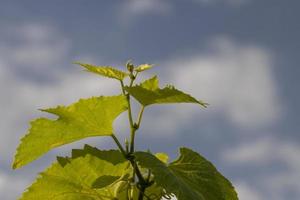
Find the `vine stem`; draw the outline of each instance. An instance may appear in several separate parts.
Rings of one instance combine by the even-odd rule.
[[[145,108],[142,104],[138,117],[137,126],[137,130],[140,126],[143,114]]]
[[[126,97],[128,109],[128,116],[130,128],[130,152],[133,153],[134,151],[134,144],[133,144],[135,132],[133,120],[132,115],[130,99],[130,95],[125,93],[125,87],[123,81],[121,80],[120,82],[121,84],[123,95],[127,96]],[[130,87],[132,86],[134,80],[135,79],[131,78]]]
[[[144,106],[142,106],[139,113],[138,118],[138,119],[137,123],[133,124],[133,130],[131,138],[131,142],[130,151],[132,153],[134,152],[135,140],[135,134],[138,129],[139,129],[142,118],[143,113],[144,109]]]
[[[135,163],[134,157],[131,156],[127,154],[119,141],[115,135],[114,134],[112,135],[111,136],[115,142],[125,158],[130,161],[131,164],[139,180],[139,181],[142,185],[146,184],[146,182],[139,169],[136,162]]]
[[[113,133],[111,136],[117,145],[121,152],[126,159],[127,155],[127,154],[123,147],[117,138]]]
[[[139,197],[138,195],[138,200],[143,200],[144,192],[145,194],[146,187],[142,187],[141,189],[140,187]]]
[[[122,91],[123,95],[126,96],[127,103],[128,107],[128,114],[130,129],[130,150],[129,152],[124,150],[124,149],[118,140],[115,135],[112,136],[114,140],[124,156],[131,164],[133,168],[133,175],[135,173],[138,179],[138,187],[139,191],[138,200],[143,200],[144,194],[146,189],[149,185],[149,181],[144,178],[135,160],[134,155],[133,155],[135,151],[134,146],[135,148],[135,133],[136,131],[139,127],[141,123],[142,117],[144,110],[144,106],[142,106],[138,115],[138,118],[136,123],[133,122],[132,112],[130,98],[130,94],[126,93],[124,84],[122,80],[119,82],[121,83]],[[130,72],[130,82],[129,87],[132,87],[134,81],[138,73],[134,74],[132,73],[134,72]],[[133,178],[133,182],[135,182],[135,174]]]
[[[127,94],[128,108],[128,112],[130,127],[130,153],[133,153],[134,151],[134,144],[135,134],[136,128],[135,130],[134,124],[132,118],[131,105],[130,100],[130,96],[131,95]]]

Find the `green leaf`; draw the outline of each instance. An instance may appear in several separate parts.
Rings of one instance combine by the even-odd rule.
[[[125,90],[131,95],[140,103],[145,106],[147,106],[153,104],[177,103],[194,103],[199,104],[205,108],[208,104],[200,100],[198,100],[188,94],[176,89],[174,86],[169,85],[163,88],[162,89],[158,87],[158,80],[156,76],[154,76],[154,77],[150,79],[145,81],[139,85],[138,85],[131,87],[125,87]]]
[[[198,200],[237,200],[238,198],[236,193],[232,185],[225,177],[221,175],[213,165],[203,157],[197,153],[187,148],[180,148],[180,157],[175,161],[168,165],[162,162],[153,155],[146,152],[139,152],[135,153],[136,159],[141,167],[150,169],[154,175],[154,179],[158,186],[162,187],[170,194],[175,194],[178,200],[189,200],[193,199]]]
[[[152,68],[153,66],[154,65],[147,64],[143,64],[138,66],[134,69],[136,72],[141,72]]]
[[[166,194],[163,188],[158,186],[157,185],[155,182],[154,184],[147,188],[145,192],[145,196],[149,197],[147,198],[143,198],[148,200],[150,199],[151,200],[153,199],[154,200],[161,200],[163,196],[164,195]],[[138,199],[138,195],[139,191],[136,187],[136,190],[134,192],[134,196],[133,194],[134,198],[132,199],[136,200]]]
[[[13,168],[19,168],[36,159],[53,148],[79,140],[87,137],[98,136],[109,136],[113,134],[113,127],[112,127],[114,119],[121,113],[127,109],[127,104],[125,96],[119,95],[121,96],[103,97],[94,97],[87,99],[83,99],[69,106],[59,106],[55,108],[46,109],[42,111],[54,114],[58,116],[56,120],[44,118],[39,118],[31,122],[31,127],[26,135],[21,139],[21,143],[18,148],[13,165]]]
[[[110,78],[116,79],[121,81],[122,80],[129,75],[129,74],[125,72],[114,68],[110,66],[97,66],[89,64],[79,63],[81,62],[76,62],[73,64],[77,64],[85,68],[86,70],[86,71],[90,72],[103,76]]]
[[[37,200],[41,199],[46,200],[96,200],[110,200],[115,198],[122,199],[122,197],[119,198],[119,193],[113,194],[117,187],[114,185],[108,186],[104,188],[98,189],[93,188],[93,183],[100,177],[107,176],[121,177],[129,165],[129,163],[125,162],[114,165],[114,164],[89,154],[71,160],[65,166],[61,166],[58,162],[54,164],[44,172],[40,174],[39,178],[28,189],[19,200]],[[115,155],[115,151],[106,151],[102,154],[107,154],[106,157],[112,157]]]
[[[133,195],[136,200],[138,196],[138,190],[136,186],[132,186],[128,183],[131,172],[130,163],[124,159],[123,159],[116,163],[115,161],[122,155],[120,151],[114,150],[102,151],[88,145],[85,145],[84,149],[76,149],[71,158],[67,157],[68,162],[63,165],[57,162],[44,172],[40,174],[39,178],[28,189],[19,200],[35,200],[39,199],[52,200],[52,199],[59,200],[82,200],[101,200],[126,199],[127,191],[128,187],[133,187]],[[146,195],[154,199],[161,199],[162,195],[165,193],[162,188],[158,186],[154,183],[151,187],[147,188]],[[96,183],[101,185],[97,188]]]
[[[101,159],[111,163],[115,165],[126,161],[126,160],[122,154],[117,150],[100,150],[87,144],[85,144],[84,147],[84,149],[72,149],[72,158],[75,159],[73,158],[83,157],[88,154],[95,156]]]
[[[68,165],[66,164],[70,163],[70,158],[69,157],[65,157],[57,156],[57,160],[60,165],[63,166]]]
[[[161,153],[156,153],[155,156],[157,158],[164,163],[168,163],[169,157],[166,153],[163,153],[159,152]]]
[[[113,183],[120,178],[120,176],[104,175],[96,179],[92,185],[92,188],[102,188],[112,184]]]
[[[155,76],[151,78],[147,80],[146,80],[139,85],[143,88],[154,92],[159,89],[159,82],[157,76]]]

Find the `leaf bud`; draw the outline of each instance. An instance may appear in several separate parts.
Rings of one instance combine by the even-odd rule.
[[[136,123],[135,124],[134,122],[133,127],[136,131],[139,127],[140,126]]]
[[[130,59],[126,64],[127,70],[132,73],[134,69],[134,65],[132,63]]]

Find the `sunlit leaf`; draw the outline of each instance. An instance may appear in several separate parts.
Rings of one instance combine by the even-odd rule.
[[[163,153],[159,152],[161,153],[156,153],[155,155],[158,159],[164,163],[168,163],[169,157],[167,154]]]
[[[92,188],[102,188],[110,185],[120,178],[120,176],[104,175],[96,179],[92,185]]]
[[[151,78],[146,80],[139,85],[143,88],[154,92],[159,89],[159,82],[157,76],[155,76]]]
[[[53,164],[51,167],[44,172],[40,174],[39,178],[28,189],[19,200],[67,200],[65,199],[72,200],[110,200],[116,198],[121,199],[120,194],[119,193],[113,194],[116,189],[116,185],[112,185],[98,189],[93,188],[93,185],[98,178],[104,176],[117,177],[121,177],[130,164],[126,161],[121,163],[115,164],[104,160],[94,155],[87,154],[84,156],[70,159],[70,162],[63,166],[58,163]],[[121,153],[117,151],[103,151],[102,154],[106,154],[106,157],[112,157],[116,155],[116,152]]]
[[[146,152],[136,152],[135,155],[140,166],[150,169],[154,175],[154,179],[158,186],[164,187],[168,194],[175,194],[178,200],[189,200],[193,199],[198,200],[237,200],[238,198],[236,193],[232,185],[225,177],[221,175],[213,165],[203,157],[197,153],[187,148],[180,148],[180,157],[175,161],[168,165],[164,163],[151,154]]]
[[[141,72],[152,68],[153,66],[154,65],[147,64],[143,64],[138,66],[134,69],[134,70],[138,72]]]
[[[114,150],[100,150],[87,144],[85,144],[83,149],[72,149],[72,158],[84,157],[84,156],[89,154],[97,157],[101,159],[114,164],[115,165],[126,161],[126,160],[122,154],[121,155],[120,151]]]
[[[127,109],[127,103],[125,97],[120,95],[121,96],[103,97],[94,97],[87,99],[83,99],[69,106],[59,106],[55,108],[45,109],[44,111],[58,116],[56,120],[44,118],[39,118],[31,122],[31,126],[27,134],[22,139],[17,151],[13,165],[13,168],[18,168],[36,159],[53,148],[79,140],[87,137],[98,136],[108,136],[113,134],[113,127],[112,127],[114,119],[121,113]]]
[[[140,103],[145,106],[156,104],[177,103],[194,103],[199,104],[205,108],[208,104],[200,100],[198,100],[188,94],[185,93],[177,89],[173,86],[169,85],[163,88],[162,89],[158,87],[158,80],[156,76],[152,78],[145,81],[139,85],[138,85],[131,87],[125,87],[125,90],[131,95]]]
[[[89,64],[79,63],[81,62],[76,62],[73,64],[77,64],[83,67],[89,72],[90,72],[103,76],[110,78],[116,79],[118,80],[122,80],[129,75],[129,74],[125,72],[114,68],[110,66],[97,66]]]

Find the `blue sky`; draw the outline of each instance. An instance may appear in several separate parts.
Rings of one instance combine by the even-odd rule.
[[[80,68],[71,64],[74,61],[88,62],[100,65],[112,65],[120,67],[130,58],[136,63],[152,63],[157,66],[151,72],[147,72],[143,77],[149,77],[153,74],[158,74],[162,85],[170,83],[210,103],[209,109],[199,109],[194,105],[182,105],[154,106],[146,109],[143,126],[138,135],[139,149],[151,148],[154,152],[163,151],[176,158],[178,146],[187,146],[196,150],[212,161],[223,174],[231,180],[237,189],[241,200],[278,200],[285,199],[296,200],[300,199],[300,164],[299,101],[300,47],[299,1],[259,0],[172,0],[77,1],[46,1],[28,0],[24,1],[0,0],[0,126],[1,130],[0,151],[0,197],[4,200],[15,200],[44,168],[52,162],[57,154],[64,155],[72,148],[81,147],[83,143],[89,143],[101,148],[112,148],[114,143],[108,138],[90,139],[51,151],[46,156],[19,170],[14,171],[9,168],[20,137],[26,133],[29,120],[42,115],[36,109],[62,104],[68,104],[80,98],[95,95],[110,95],[119,93],[118,84],[83,72]],[[115,128],[120,137],[124,138],[126,134],[125,115],[117,119]]]

